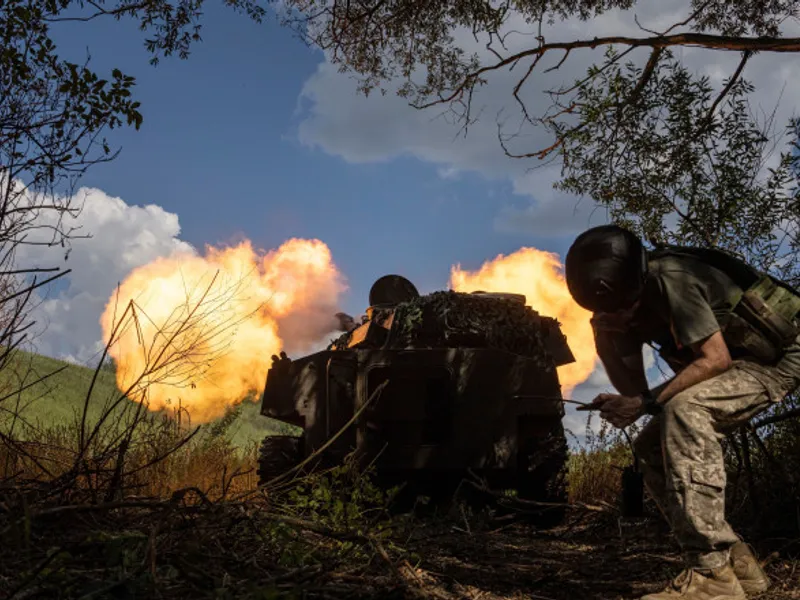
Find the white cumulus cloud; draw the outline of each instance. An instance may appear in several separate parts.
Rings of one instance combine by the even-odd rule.
[[[412,156],[436,166],[441,177],[450,178],[463,171],[473,171],[495,181],[511,181],[516,199],[498,207],[495,230],[553,236],[573,234],[589,226],[605,222],[606,215],[593,212],[588,200],[580,204],[576,197],[551,190],[561,167],[557,164],[543,166],[537,159],[519,160],[505,156],[498,139],[498,124],[502,122],[504,135],[516,131],[523,116],[511,93],[527,63],[512,71],[487,72],[488,83],[476,90],[473,100],[473,116],[480,116],[464,136],[444,105],[418,111],[393,93],[358,95],[353,78],[325,60],[305,83],[300,100],[307,113],[297,132],[301,142],[354,163],[383,162],[402,156]],[[646,36],[635,20],[648,29],[662,30],[683,19],[691,10],[688,0],[662,0],[639,4],[631,11],[613,11],[584,23],[573,19],[544,26],[543,33],[547,42],[566,41],[614,35]],[[755,85],[754,110],[769,114],[780,100],[775,122],[779,128],[785,126],[800,94],[800,63],[791,55],[761,53],[752,57],[743,75]],[[531,115],[541,115],[551,105],[547,91],[582,78],[590,64],[601,62],[603,49],[574,51],[557,71],[545,72],[563,57],[563,52],[547,54],[524,87],[521,95]],[[674,52],[690,68],[709,77],[711,83],[720,89],[725,78],[729,77],[741,57],[737,53],[678,47]],[[527,152],[548,147],[552,140],[544,130],[527,128],[522,136],[510,142],[512,152]],[[535,24],[527,24],[517,16],[507,27],[523,33],[506,37],[507,55],[531,46]],[[487,63],[492,60],[482,39],[475,40],[470,32],[457,32],[456,39],[467,52],[477,52]],[[645,62],[650,51],[642,47],[626,57],[641,66]],[[783,28],[788,36],[797,32],[798,23],[787,22]]]
[[[68,250],[60,247],[23,246],[18,256],[19,266],[48,268],[54,265],[72,269],[63,282],[46,293],[33,313],[39,334],[35,342],[37,352],[82,363],[93,362],[102,348],[99,318],[117,286],[133,269],[160,257],[169,256],[177,252],[195,252],[189,244],[179,239],[180,229],[178,216],[156,205],[133,206],[96,188],[82,188],[75,194],[74,203],[83,207],[79,215],[63,217],[65,229],[76,227],[78,235],[90,235],[85,239],[73,239]],[[50,223],[56,215],[42,214],[42,224]]]

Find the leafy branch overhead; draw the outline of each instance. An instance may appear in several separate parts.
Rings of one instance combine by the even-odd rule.
[[[103,79],[86,66],[60,59],[47,24],[47,3],[8,0],[0,10],[0,182],[0,239],[5,255],[9,247],[19,244],[62,244],[73,232],[63,229],[61,218],[77,211],[56,190],[63,191],[93,164],[113,159],[115,154],[101,135],[105,129],[128,124],[140,128],[142,120],[138,102],[132,98],[133,78],[115,69],[109,79]]]
[[[278,3],[273,0],[229,0],[225,5],[259,23],[265,20],[271,5],[286,25],[296,30],[306,41],[326,51],[331,62],[356,76],[364,93],[391,87],[418,107],[454,103],[469,103],[474,90],[485,83],[488,72],[521,67],[516,93],[546,55],[557,51],[561,56],[557,68],[568,60],[572,51],[591,51],[610,46],[625,48],[616,61],[636,48],[652,48],[655,56],[669,47],[698,47],[710,50],[789,53],[800,51],[800,38],[782,37],[782,26],[797,17],[799,0],[736,2],[721,0],[687,0],[683,16],[661,32],[639,25],[641,35],[576,36],[572,39],[548,39],[546,29],[560,21],[582,21],[590,32],[592,19],[613,11],[635,15],[637,10],[654,7],[656,0],[438,0],[288,0]],[[204,0],[181,0],[174,5],[163,0],[76,2],[72,0],[51,1],[42,17],[46,23],[69,21],[93,21],[101,18],[132,19],[145,34],[144,42],[155,64],[162,56],[188,57],[192,44],[201,40]],[[469,33],[473,39],[488,51],[488,60],[464,49],[464,33]],[[463,116],[469,118],[468,105]]]
[[[364,93],[396,85],[398,93],[409,98],[416,107],[429,107],[437,104],[464,103],[462,117],[468,120],[471,97],[476,88],[486,83],[486,75],[493,71],[520,68],[515,94],[537,68],[542,57],[552,52],[560,52],[560,62],[552,69],[560,67],[574,51],[591,51],[610,46],[626,48],[612,62],[622,58],[635,48],[650,47],[656,55],[666,48],[683,46],[727,51],[800,52],[800,38],[781,38],[781,24],[796,17],[799,3],[795,1],[777,2],[763,1],[730,3],[724,0],[695,0],[686,3],[684,18],[660,32],[640,26],[641,35],[578,36],[572,39],[547,39],[546,28],[559,21],[576,20],[587,22],[582,28],[591,32],[591,19],[611,11],[635,12],[640,8],[654,5],[654,1],[616,0],[507,0],[500,2],[485,0],[444,0],[437,2],[422,0],[290,0],[286,3],[297,11],[285,19],[312,43],[326,50],[331,61],[357,77]],[[469,32],[474,41],[487,49],[488,59],[482,59],[477,52],[466,52],[463,32]]]
[[[135,20],[144,35],[144,43],[154,65],[164,56],[188,57],[192,43],[200,41],[203,1],[199,0],[181,0],[176,5],[160,0],[106,2],[102,0],[51,0],[44,2],[33,0],[9,0],[0,4],[0,161],[5,192],[0,211],[0,230],[13,196],[21,191],[10,182],[25,181],[27,190],[36,193],[68,190],[91,165],[116,158],[116,154],[102,136],[104,131],[125,125],[139,129],[143,122],[140,103],[133,98],[134,78],[115,69],[105,78],[91,68],[89,57],[82,65],[62,59],[53,40],[51,29],[65,22],[91,22],[102,17]],[[250,0],[230,0],[224,4],[260,23],[266,13],[266,7]],[[68,232],[60,232],[60,239],[69,238]]]
[[[725,84],[725,97],[715,95],[707,77],[694,76],[668,52],[651,70],[636,102],[624,104],[641,83],[643,70],[630,64],[624,67],[617,64],[599,73],[577,95],[576,125],[552,124],[554,135],[562,139],[563,179],[555,186],[565,191],[589,195],[594,201],[608,208],[612,219],[626,223],[653,241],[718,247],[741,254],[764,269],[777,265],[780,273],[789,278],[797,275],[797,257],[800,240],[800,200],[797,196],[796,173],[796,141],[786,152],[773,157],[777,136],[768,135],[774,128],[774,114],[764,114],[760,120],[755,117],[747,98],[754,88],[736,72]],[[787,134],[798,140],[798,122],[791,122]],[[623,107],[605,112],[596,110],[598,106]]]
[[[68,272],[57,266],[42,268],[16,264],[17,249],[25,245],[66,246],[66,241],[80,233],[64,224],[64,216],[76,216],[80,208],[73,204],[69,191],[72,185],[91,165],[113,159],[116,155],[102,136],[103,130],[126,124],[139,128],[142,122],[139,104],[132,97],[133,78],[115,69],[109,80],[103,79],[86,66],[60,59],[50,34],[47,18],[57,7],[51,3],[15,0],[0,3],[0,274],[0,347],[0,368],[6,364],[13,349],[30,336],[29,301],[35,290]],[[57,274],[41,280],[37,276],[43,272]]]
[[[775,113],[756,116],[749,103],[754,88],[744,77],[754,54],[800,53],[800,38],[783,35],[798,19],[800,0],[737,2],[725,0],[658,1],[654,0],[443,0],[437,3],[420,0],[288,0],[297,12],[286,18],[310,42],[326,50],[329,60],[358,79],[362,93],[395,91],[417,108],[448,107],[466,130],[477,118],[475,91],[484,86],[501,85],[521,114],[521,127],[510,134],[499,131],[500,146],[510,158],[561,160],[563,178],[556,187],[578,195],[587,195],[607,209],[614,220],[625,222],[653,240],[720,246],[791,278],[796,275],[800,222],[797,194],[797,122],[775,124]],[[732,54],[740,59],[717,90],[708,78],[694,74],[678,58],[687,47],[711,57]],[[548,89],[534,89],[533,74],[557,71],[576,58],[584,63],[595,63],[579,79]],[[673,19],[657,29],[648,26],[638,16],[658,8]],[[512,152],[510,143],[531,145],[529,134],[536,127],[550,136],[544,143]],[[591,36],[595,18],[612,11],[616,16],[601,25],[604,35]],[[512,83],[494,83],[491,74],[510,73]],[[544,92],[546,108],[530,101],[534,92]],[[639,32],[620,29],[625,20],[635,24]],[[773,156],[779,143],[790,144],[780,156]],[[554,27],[561,21],[573,26]]]

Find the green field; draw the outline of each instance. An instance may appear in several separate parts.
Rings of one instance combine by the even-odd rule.
[[[83,411],[88,390],[94,375],[94,370],[48,357],[19,351],[7,367],[0,372],[0,397],[6,397],[0,404],[0,429],[6,433],[13,427],[17,436],[26,429],[23,424],[44,428],[75,423]],[[259,403],[248,398],[237,409],[238,415],[227,431],[228,436],[235,445],[242,447],[261,440],[265,436],[285,429],[282,424],[259,415]],[[98,375],[87,410],[90,424],[102,414],[103,407],[119,396],[112,368],[103,368]],[[129,411],[133,403],[125,399],[118,412]],[[12,393],[24,387],[21,392]],[[36,382],[46,376],[45,380]]]

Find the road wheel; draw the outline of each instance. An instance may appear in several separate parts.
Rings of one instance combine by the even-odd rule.
[[[259,450],[258,472],[259,485],[262,485],[283,474],[300,463],[302,459],[303,441],[302,437],[282,435],[268,436],[263,440]]]

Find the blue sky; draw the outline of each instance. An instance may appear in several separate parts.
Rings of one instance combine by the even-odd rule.
[[[61,24],[56,38],[64,55],[81,59],[89,47],[94,68],[102,73],[116,67],[137,78],[135,96],[141,101],[144,123],[140,130],[127,129],[110,133],[110,142],[123,148],[117,161],[91,169],[82,182],[134,205],[155,204],[180,216],[181,238],[199,248],[206,244],[225,244],[246,237],[262,248],[273,248],[289,237],[319,238],[329,246],[336,262],[348,278],[350,289],[344,307],[353,312],[363,310],[370,284],[383,273],[396,272],[406,275],[421,289],[430,290],[446,286],[450,266],[458,262],[471,269],[500,253],[509,253],[527,244],[563,253],[569,239],[540,240],[534,234],[498,232],[491,225],[505,198],[512,196],[512,183],[466,171],[456,178],[443,177],[438,166],[408,155],[368,164],[354,163],[298,140],[298,129],[310,112],[309,102],[300,97],[304,85],[324,59],[271,19],[260,26],[216,4],[209,4],[200,43],[195,46],[189,59],[166,58],[156,67],[149,66],[141,35],[131,21]]]

